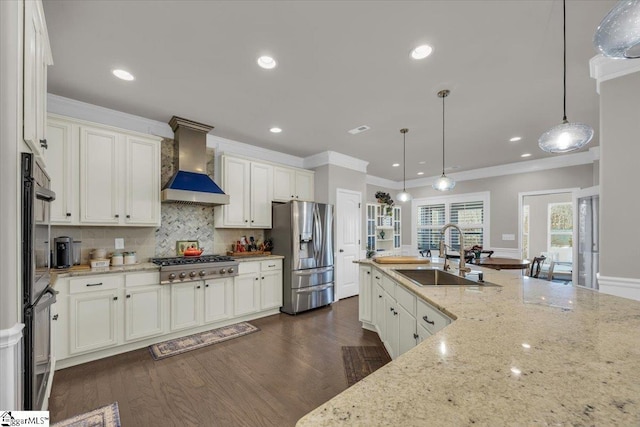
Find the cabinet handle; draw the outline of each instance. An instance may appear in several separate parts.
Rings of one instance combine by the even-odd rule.
[[[195,288],[199,289],[202,287],[199,285]]]
[[[100,283],[96,283],[86,284],[87,287],[98,286],[104,285],[103,284],[101,281]]]
[[[419,335],[415,333],[414,332],[413,337],[414,339],[418,339],[419,337]]]
[[[390,311],[393,312],[394,310],[393,306],[392,308],[391,306]]]
[[[48,144],[46,139],[40,139],[39,142],[40,142],[40,146],[45,149],[48,149]]]
[[[127,214],[126,217],[127,218],[131,218],[131,216]]]
[[[396,311],[393,312],[395,317],[396,316],[398,315],[398,312]]]
[[[119,214],[115,214],[115,218],[119,218]]]
[[[129,294],[125,296],[127,297],[125,298],[131,298],[131,295]]]
[[[52,316],[52,320],[58,320],[59,315],[58,314],[54,314],[56,315]]]
[[[376,279],[380,279],[380,277],[379,276],[375,276]]]
[[[274,265],[268,265],[269,268],[276,267],[275,263]]]
[[[423,320],[427,323],[433,325],[436,323],[434,321],[430,321],[426,315],[424,317],[423,315]]]
[[[379,298],[382,298],[382,295],[379,295]]]
[[[113,298],[114,301],[118,300],[118,297],[116,296],[114,297]]]
[[[69,212],[67,212],[66,215],[67,217],[71,217],[71,213]]]

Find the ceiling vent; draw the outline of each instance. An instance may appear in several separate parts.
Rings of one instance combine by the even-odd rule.
[[[366,125],[363,125],[356,128],[350,130],[347,132],[353,135],[366,131],[371,129],[370,127]]]

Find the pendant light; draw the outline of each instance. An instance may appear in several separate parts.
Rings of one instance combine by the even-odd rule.
[[[403,128],[399,130],[403,135],[403,191],[398,193],[395,198],[401,202],[409,202],[412,198],[411,194],[406,191],[406,134],[409,130],[407,128]]]
[[[640,0],[623,0],[618,3],[604,18],[598,27],[594,36],[594,46],[604,55],[608,57],[629,59],[640,58]]]
[[[435,189],[439,191],[447,191],[452,190],[455,186],[455,181],[445,175],[445,108],[445,98],[450,94],[450,90],[445,89],[438,92],[437,96],[442,99],[442,113],[443,111],[442,120],[443,125],[442,140],[442,144],[443,148],[442,153],[442,176],[435,181],[432,186]]]
[[[592,139],[594,132],[590,126],[582,123],[572,123],[568,122],[566,114],[566,0],[563,0],[563,114],[563,120],[561,124],[554,127],[543,134],[539,139],[539,146],[543,151],[553,153],[564,153],[576,150],[584,146]]]

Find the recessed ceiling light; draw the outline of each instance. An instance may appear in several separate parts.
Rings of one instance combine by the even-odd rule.
[[[114,69],[112,72],[114,76],[118,77],[120,79],[127,81],[133,81],[135,78],[132,74],[125,70],[119,69]]]
[[[401,165],[399,163],[396,163],[392,164],[392,167],[398,167]]]
[[[525,153],[520,156],[524,158],[526,157],[530,157],[531,155],[531,153]]]
[[[420,161],[419,164],[422,164],[420,165],[425,164],[426,164],[426,161]]]
[[[424,175],[424,172],[418,172],[417,175],[422,176],[420,175]]]
[[[267,69],[272,69],[276,67],[277,63],[274,58],[273,58],[269,56],[262,56],[257,59],[257,61],[258,65],[262,68]]]
[[[427,45],[420,45],[412,50],[411,53],[411,57],[414,59],[423,59],[427,57],[433,52],[433,48],[431,46]]]
[[[518,136],[510,138],[510,140],[508,141],[512,142],[516,142],[521,140],[522,138]]]
[[[272,127],[271,129],[270,127],[270,132],[275,133],[281,133],[282,131],[282,129],[278,127]]]

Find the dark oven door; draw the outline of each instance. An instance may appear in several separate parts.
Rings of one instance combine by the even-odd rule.
[[[55,291],[49,286],[35,304],[25,309],[25,359],[24,410],[41,410],[45,399],[47,386],[52,364],[51,339],[51,307],[56,301]]]

